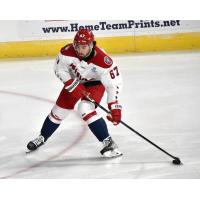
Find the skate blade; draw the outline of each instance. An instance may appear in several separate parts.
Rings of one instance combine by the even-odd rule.
[[[26,150],[25,153],[28,154],[29,154],[37,150],[38,149],[34,150]]]
[[[32,150],[26,149],[26,152],[24,153],[29,154],[38,150],[39,148]]]
[[[104,157],[109,158],[114,158],[119,157],[123,155],[122,152],[118,151],[120,150],[115,150],[113,151],[108,151],[103,154]]]

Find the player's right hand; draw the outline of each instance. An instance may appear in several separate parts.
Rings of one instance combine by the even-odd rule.
[[[83,84],[78,81],[80,80],[74,79],[69,79],[68,81],[64,83],[65,87],[65,88],[67,91],[68,93],[69,91],[70,95],[77,98],[78,96],[79,98],[83,97],[83,91],[85,91],[86,90],[84,85]]]

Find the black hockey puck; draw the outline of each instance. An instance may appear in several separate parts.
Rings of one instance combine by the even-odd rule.
[[[174,159],[172,162],[174,163],[172,164],[178,165],[182,164],[181,163],[180,159],[178,158]]]

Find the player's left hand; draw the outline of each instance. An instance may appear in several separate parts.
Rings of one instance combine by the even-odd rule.
[[[118,105],[118,102],[113,102],[108,104],[108,108],[109,108],[111,113],[108,115],[107,114],[107,119],[113,123],[114,125],[118,125],[121,120],[121,113],[122,107],[119,103]]]

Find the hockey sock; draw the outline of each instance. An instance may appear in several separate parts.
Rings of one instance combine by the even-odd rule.
[[[93,122],[88,125],[90,129],[97,138],[98,140],[102,142],[103,140],[109,136],[109,135],[108,131],[107,126],[103,118],[101,118]]]
[[[53,123],[49,118],[48,115],[44,122],[41,130],[41,134],[44,138],[45,143],[46,141],[55,131],[59,126],[60,124]]]

